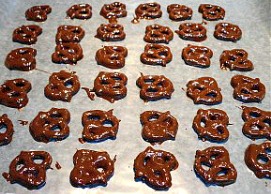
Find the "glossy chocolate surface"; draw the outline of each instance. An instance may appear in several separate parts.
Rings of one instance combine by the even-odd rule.
[[[37,41],[38,36],[42,33],[42,28],[36,25],[24,25],[19,27],[13,31],[13,35],[12,38],[14,42],[18,42],[24,44],[29,44],[27,45],[35,44]]]
[[[151,43],[164,43],[168,44],[173,38],[173,33],[171,29],[169,27],[160,25],[158,24],[152,24],[154,25],[150,25],[146,26],[145,34],[144,39],[144,41]]]
[[[90,19],[92,16],[92,6],[88,4],[76,4],[72,6],[66,11],[68,17],[71,19],[78,19],[83,20]]]
[[[47,15],[51,13],[52,9],[49,5],[40,5],[38,6],[34,6],[26,10],[25,15],[26,19],[30,21],[41,22],[43,22],[47,20]]]
[[[179,37],[185,40],[195,41],[197,42],[204,41],[207,37],[206,32],[207,34],[207,31],[205,27],[202,24],[198,23],[181,23],[178,30],[174,31],[179,35]]]
[[[219,19],[223,20],[225,16],[225,10],[221,7],[216,5],[208,4],[201,4],[199,7],[198,11],[201,13],[202,13],[202,17],[207,20],[212,21],[221,20]]]
[[[219,23],[215,26],[214,37],[220,40],[229,41],[235,42],[241,39],[242,35],[242,32],[239,26],[230,23],[222,22],[224,23]]]
[[[126,5],[120,2],[114,2],[110,4],[104,4],[102,8],[101,7],[100,15],[107,19],[114,18],[119,18],[126,17],[127,15]]]
[[[97,30],[97,35],[96,33],[95,37],[101,39],[103,41],[120,41],[125,39],[126,35],[124,31],[123,25],[115,23],[110,23],[108,24],[101,24],[99,28]]]
[[[184,5],[178,4],[171,4],[167,6],[167,11],[169,15],[169,18],[174,21],[179,21],[190,20],[192,16],[193,12],[193,10],[191,8]]]
[[[160,18],[162,16],[161,5],[155,2],[153,3],[147,3],[141,4],[136,8],[135,13],[137,19],[153,19]]]
[[[4,115],[0,116],[0,146],[6,145],[10,143],[12,140],[12,138],[14,131],[13,125],[12,121],[8,118],[7,114],[2,114]]]
[[[67,42],[78,43],[82,40],[85,35],[85,31],[79,26],[66,25],[62,25],[58,27],[56,37],[56,42],[57,44]]]

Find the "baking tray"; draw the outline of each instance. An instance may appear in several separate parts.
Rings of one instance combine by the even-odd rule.
[[[0,147],[0,172],[6,172],[11,161],[23,150],[42,150],[47,151],[53,156],[53,165],[56,161],[61,164],[62,169],[47,170],[47,183],[42,189],[35,191],[30,191],[17,184],[10,184],[0,175],[0,193],[66,193],[157,193],[142,182],[134,182],[133,162],[135,157],[146,148],[149,144],[142,139],[141,134],[142,127],[139,120],[139,116],[142,112],[147,110],[170,111],[172,115],[176,117],[179,123],[179,129],[175,141],[168,141],[153,147],[169,151],[175,155],[179,163],[179,168],[171,173],[173,186],[165,193],[181,193],[185,194],[196,193],[269,193],[271,189],[271,180],[257,178],[246,166],[244,162],[244,152],[247,146],[254,142],[244,136],[241,131],[243,124],[240,107],[242,103],[233,99],[230,78],[240,72],[222,71],[219,67],[219,57],[223,50],[237,48],[241,48],[246,50],[255,67],[254,71],[242,73],[251,77],[259,77],[266,87],[267,93],[262,103],[250,103],[245,105],[258,107],[265,110],[271,110],[270,98],[270,0],[248,1],[244,0],[212,1],[175,0],[171,1],[156,0],[161,4],[163,14],[162,18],[151,21],[141,21],[138,25],[130,22],[133,18],[135,8],[141,3],[151,1],[134,0],[120,1],[127,5],[128,14],[126,18],[119,19],[119,23],[125,25],[126,39],[120,42],[103,42],[94,37],[99,24],[108,22],[98,14],[102,5],[113,1],[101,1],[87,0],[77,1],[67,0],[63,1],[45,0],[38,1],[2,0],[0,10],[0,35],[1,39],[0,58],[1,84],[6,80],[20,77],[29,80],[32,84],[33,88],[29,94],[29,104],[21,111],[0,105],[0,114],[7,113],[13,122],[15,131],[12,142],[8,145]],[[174,56],[172,62],[165,67],[156,67],[144,65],[140,61],[140,56],[146,44],[143,40],[144,32],[147,25],[155,23],[168,26],[173,30],[178,29],[179,23],[169,20],[166,8],[170,3],[180,3],[193,8],[192,22],[202,22],[202,17],[197,11],[200,3],[212,3],[222,6],[226,11],[225,21],[239,25],[243,32],[243,36],[241,40],[235,43],[216,40],[213,36],[214,27],[217,22],[207,22],[207,40],[199,43],[181,40],[176,34],[169,45]],[[103,45],[120,45],[128,47],[128,56],[126,60],[126,66],[118,71],[126,74],[128,78],[128,92],[127,97],[112,104],[98,97],[93,102],[88,99],[84,90],[80,90],[70,103],[49,101],[44,95],[43,90],[51,73],[65,69],[76,71],[82,86],[93,87],[93,81],[100,71],[114,71],[95,64],[95,53]],[[222,89],[222,93],[224,98],[221,104],[212,106],[226,111],[230,118],[230,138],[225,144],[219,144],[199,141],[191,126],[193,118],[199,108],[209,109],[211,106],[199,105],[194,105],[182,89],[189,80],[195,79],[202,76],[211,76],[215,78]],[[52,8],[52,12],[45,23],[36,23],[43,28],[43,33],[38,38],[38,42],[32,47],[37,49],[37,68],[43,71],[35,70],[30,72],[10,71],[4,65],[5,56],[13,49],[25,46],[24,45],[12,42],[12,33],[15,28],[24,24],[34,24],[24,18],[24,13],[27,8],[39,4],[49,4]],[[98,187],[90,189],[75,188],[70,185],[69,174],[73,167],[72,158],[77,149],[83,148],[97,150],[106,150],[113,159],[116,154],[115,173],[108,183],[107,187]],[[237,169],[238,175],[236,183],[225,187],[212,186],[206,187],[193,171],[194,156],[197,149],[202,149],[216,145],[223,145],[229,150],[231,160]],[[62,142],[44,144],[34,141],[28,130],[28,126],[21,126],[17,120],[31,121],[39,111],[47,111],[52,107],[65,107],[71,112],[70,136]],[[82,133],[81,117],[83,112],[94,109],[109,110],[114,108],[114,114],[121,120],[117,139],[98,143],[89,143],[81,144],[78,140]],[[87,32],[81,43],[84,53],[84,58],[75,66],[54,64],[50,59],[55,47],[55,36],[58,25],[79,25]],[[135,83],[141,72],[145,74],[163,74],[173,82],[175,89],[171,99],[145,103],[139,97],[139,90]],[[188,44],[203,45],[211,48],[214,54],[210,68],[202,69],[185,65],[181,57],[181,51]],[[75,3],[90,3],[93,8],[93,15],[91,19],[86,21],[66,19],[66,10]],[[264,140],[257,140],[256,143],[260,143]]]

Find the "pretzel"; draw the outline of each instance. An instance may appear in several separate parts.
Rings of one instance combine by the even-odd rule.
[[[220,92],[221,90],[218,86],[218,85],[215,79],[211,77],[202,77],[195,80],[192,80],[187,83],[187,96],[191,98],[194,102],[194,104],[198,104],[213,105],[218,104],[222,102],[222,96]]]
[[[157,24],[152,24],[154,25],[149,25],[146,27],[144,39],[146,42],[153,43],[164,43],[168,44],[173,38],[173,34],[172,30],[168,27]]]
[[[14,158],[10,164],[9,169],[9,173],[3,173],[3,175],[7,181],[8,181],[12,184],[17,183],[31,190],[34,189],[38,189],[42,187],[46,184],[46,170],[49,169],[52,162],[52,158],[50,154],[48,152],[42,151],[21,151],[19,155],[15,158]]]
[[[52,60],[54,63],[58,63],[60,64],[62,63],[67,64],[71,64],[72,65],[77,63],[77,61],[81,60],[83,57],[83,51],[79,43],[61,43],[57,45],[56,44],[55,51],[52,55]]]
[[[140,58],[142,63],[149,65],[160,65],[164,67],[165,67],[167,63],[169,63],[172,59],[172,54],[170,48],[166,46],[158,44],[147,44],[144,49],[144,51],[141,55]]]
[[[174,88],[172,83],[169,79],[162,75],[144,75],[142,74],[137,80],[136,82],[137,86],[141,89],[140,92],[140,98],[144,100],[145,101],[154,101],[159,100],[164,98],[169,99],[170,99],[173,92],[174,92]]]
[[[57,44],[66,42],[79,43],[83,38],[85,34],[85,32],[80,26],[62,25],[58,27],[56,37],[56,42]]]
[[[225,112],[221,110],[217,109],[210,109],[206,110],[200,109],[197,111],[197,115],[194,117],[193,124],[193,128],[198,135],[199,139],[202,139],[203,141],[207,140],[213,142],[223,142],[227,141],[229,136],[229,132],[227,128],[227,126],[229,123],[229,118]]]
[[[192,16],[193,12],[191,8],[184,5],[176,4],[171,4],[167,6],[167,11],[169,15],[169,18],[174,21],[179,21],[190,20]]]
[[[119,18],[126,17],[127,15],[126,5],[120,2],[114,2],[110,4],[104,4],[100,11],[100,15],[107,19],[114,18]]]
[[[257,178],[271,178],[271,157],[270,153],[271,149],[271,142],[269,141],[267,141],[263,143],[258,145],[257,144],[253,144],[249,145],[245,152],[245,155],[244,159],[246,164],[251,171],[253,171]]]
[[[52,9],[49,5],[41,5],[39,6],[34,6],[26,10],[25,15],[26,19],[30,21],[41,22],[46,21],[47,19],[47,15],[51,13]]]
[[[194,166],[195,173],[201,178],[206,185],[211,185],[226,186],[232,184],[236,181],[237,176],[237,172],[234,166],[230,161],[230,159],[228,151],[222,146],[215,146],[202,150],[197,150],[196,152]]]
[[[221,7],[216,5],[206,4],[201,4],[199,7],[198,11],[201,13],[202,13],[202,17],[207,20],[212,21],[221,20],[219,19],[223,20],[225,16],[225,10]]]
[[[134,165],[135,179],[137,181],[141,181],[145,183],[149,186],[156,190],[166,190],[170,188],[172,184],[171,181],[172,180],[171,176],[170,171],[176,170],[178,167],[178,162],[173,154],[170,154],[172,153],[161,150],[156,150],[149,146],[142,152],[138,155],[134,161]]]
[[[27,45],[35,44],[37,42],[37,38],[42,32],[42,28],[36,25],[24,25],[20,27],[19,27],[13,31],[13,40],[14,42],[18,42],[24,44],[29,44]]]
[[[206,32],[207,32],[206,28],[201,24],[197,23],[181,23],[178,30],[174,31],[179,35],[179,37],[185,40],[196,41],[198,42],[203,41],[207,38]]]
[[[141,19],[149,19],[147,20],[159,18],[162,16],[162,13],[160,4],[153,2],[155,3],[147,3],[141,4],[137,7],[135,11],[136,17],[136,18]]]
[[[222,22],[224,23],[219,23],[215,26],[214,37],[220,40],[229,41],[235,42],[241,39],[242,35],[242,32],[239,26],[230,23]]]
[[[234,89],[233,93],[233,97],[238,100],[244,102],[261,102],[263,99],[265,95],[265,86],[261,83],[259,78],[255,78],[255,79],[245,76],[241,75],[234,75],[231,80],[231,84]]]
[[[8,107],[14,108],[18,108],[19,109],[27,105],[28,101],[27,93],[31,90],[31,83],[25,79],[19,78],[18,79],[8,80],[4,82],[5,83],[0,86],[0,104],[2,104]]]
[[[2,114],[4,115],[0,116],[0,130],[5,129],[5,131],[0,133],[0,146],[6,145],[10,143],[12,141],[12,137],[14,132],[12,121],[8,118],[7,114]]]
[[[126,35],[124,31],[124,29],[122,25],[120,24],[114,23],[111,23],[107,24],[101,24],[99,28],[97,29],[97,33],[95,37],[101,39],[103,41],[120,41],[125,39]]]
[[[178,123],[175,117],[172,116],[169,111],[162,113],[164,112],[152,111],[145,111],[140,115],[140,119],[142,126],[143,124],[142,135],[143,139],[148,142],[152,143],[156,143],[160,144],[167,140],[175,140],[178,128]]]
[[[12,50],[7,56],[5,61],[5,65],[8,69],[13,70],[28,71],[32,70],[36,68],[36,61],[35,57],[37,54],[37,50],[29,47],[22,47],[24,48],[20,48]]]
[[[100,65],[105,66],[105,67],[113,69],[119,69],[125,66],[125,58],[128,54],[128,50],[124,47],[120,46],[103,46],[103,48],[99,49],[96,53],[96,54],[95,58],[99,66]]]
[[[114,164],[115,160],[116,159],[112,160],[107,152],[100,152],[92,150],[82,149],[81,150],[77,150],[73,157],[73,161],[74,167],[71,172],[70,175],[70,180],[71,184],[75,187],[89,187],[91,188],[99,185],[104,186],[106,186],[108,181],[112,176],[114,172]]]
[[[213,54],[212,50],[206,47],[202,46],[189,45],[183,49],[182,52],[182,57],[186,64],[191,66],[205,68],[209,67],[211,63],[210,59],[212,58]]]
[[[243,134],[249,138],[255,140],[253,139],[258,139],[265,138],[269,140],[271,140],[271,112],[269,111],[265,111],[255,107],[250,107],[242,106],[243,111],[242,116],[243,121],[245,122],[242,129]]]
[[[126,86],[127,82],[127,78],[125,74],[116,72],[111,72],[113,73],[107,72],[100,72],[94,81],[94,86],[93,90],[96,94],[98,96],[112,103],[117,100],[119,100],[123,98],[127,95],[127,90]]]
[[[241,49],[235,49],[231,50],[224,50],[220,57],[220,65],[221,69],[225,69],[229,68],[231,70],[246,71],[250,71],[254,69],[253,64],[249,59],[248,61],[248,54],[245,50]]]
[[[71,6],[66,12],[67,16],[71,19],[78,19],[83,20],[90,19],[92,16],[92,6],[88,4],[78,4]]]

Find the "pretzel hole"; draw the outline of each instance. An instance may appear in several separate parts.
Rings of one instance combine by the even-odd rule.
[[[208,92],[206,96],[209,97],[213,98],[217,97],[217,94],[213,92],[210,92],[209,94]]]
[[[80,9],[79,14],[88,14],[88,11],[85,9],[81,10]]]
[[[66,88],[72,88],[73,86],[73,82],[70,80],[69,80],[64,83],[64,84]]]
[[[7,129],[7,125],[3,123],[3,125],[1,122],[0,127],[0,134],[2,134],[6,133]]]
[[[250,112],[249,116],[250,114],[250,117],[255,118],[257,118],[261,116],[261,114],[257,112]]]
[[[157,178],[158,176],[158,178],[162,175],[160,171],[156,170],[155,169],[154,174]]]
[[[158,53],[161,58],[166,58],[168,56],[168,52],[164,51],[162,51]]]
[[[62,118],[62,115],[61,114],[57,112],[53,112],[50,116],[52,118],[59,119],[57,118]]]
[[[154,114],[152,115],[148,118],[148,122],[149,120],[150,122],[158,120],[159,116],[158,114]]]
[[[224,133],[224,127],[222,126],[218,126],[216,129],[218,133],[219,135],[220,133],[220,135]]]
[[[72,32],[75,34],[80,34],[80,30],[78,29],[74,29]]]
[[[14,84],[18,87],[25,87],[25,83],[21,82],[17,82]]]
[[[271,147],[267,147],[269,148],[265,148],[265,152],[270,155],[271,155]]]
[[[103,173],[104,171],[104,169],[100,167],[96,169],[99,173]]]
[[[208,170],[212,167],[211,166],[209,163],[205,162],[201,162],[201,167],[206,171],[210,171]]]
[[[160,35],[153,33],[152,32],[151,37],[156,38],[160,37]]]
[[[144,166],[147,165],[147,164],[150,160],[151,157],[150,156],[146,156],[144,159],[143,164]]]
[[[219,177],[224,176],[228,174],[229,169],[222,168],[222,170],[217,173],[217,177],[218,175]]]
[[[24,160],[19,160],[16,165],[16,171],[20,171],[25,165],[25,164]]]
[[[33,162],[36,164],[42,164],[44,161],[44,157],[39,155],[35,155],[33,159]]]
[[[212,154],[210,157],[211,160],[216,160],[218,158],[219,154],[217,152],[216,154]]]
[[[213,114],[211,115],[210,116],[210,120],[219,120],[220,119],[220,115],[218,114]]]
[[[202,127],[206,127],[206,121],[203,117],[200,122],[200,126]]]
[[[246,94],[251,94],[251,92],[250,91],[246,89],[242,89],[241,92],[241,93]]]
[[[113,127],[114,123],[110,120],[106,120],[102,122],[102,125],[105,127]]]
[[[49,129],[52,131],[59,132],[61,131],[61,129],[59,125],[55,125]]]
[[[20,93],[15,91],[11,93],[11,96],[14,97],[19,97],[20,95]]]
[[[27,50],[20,49],[18,53],[22,55],[28,54],[30,52]]]
[[[269,158],[267,156],[260,154],[257,156],[257,162],[261,164],[267,164],[269,162]]]
[[[267,118],[263,120],[264,123],[270,127],[271,127],[271,118]]]
[[[147,90],[145,91],[153,93],[152,92],[154,93],[159,91],[157,90],[159,89],[154,88],[147,88]]]
[[[116,76],[112,76],[111,78],[116,81],[121,81],[122,79],[120,77]]]
[[[259,92],[259,88],[258,85],[253,85],[252,90],[254,92]]]
[[[106,85],[109,84],[108,80],[104,79],[102,79],[101,82],[102,85]]]
[[[264,128],[260,125],[256,123],[251,126],[251,130],[256,131],[263,129]]]
[[[234,56],[230,56],[229,59],[229,60],[234,62],[234,61],[238,58]]]

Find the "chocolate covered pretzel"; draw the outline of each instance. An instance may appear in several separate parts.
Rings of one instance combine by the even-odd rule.
[[[203,41],[207,38],[206,32],[208,31],[206,29],[202,24],[198,23],[181,23],[178,30],[174,31],[179,35],[179,37],[185,40],[196,41],[198,42]]]
[[[126,17],[127,15],[126,5],[120,2],[114,2],[110,4],[104,4],[100,11],[100,15],[107,19],[114,18],[119,18]]]
[[[56,108],[52,108],[47,112],[39,112],[38,114],[33,120],[30,124],[29,127],[30,134],[31,134],[35,141],[47,143],[51,141],[59,141],[63,140],[69,136],[69,128],[68,124],[70,121],[70,114],[68,110],[63,108],[60,109]]]
[[[205,68],[209,67],[211,63],[210,59],[212,58],[213,54],[212,50],[206,47],[202,46],[189,45],[183,49],[182,52],[182,57],[186,64],[191,66]]]
[[[6,145],[10,143],[12,141],[12,137],[14,132],[12,121],[8,118],[7,114],[2,114],[4,115],[0,116],[0,130],[4,132],[2,132],[0,134],[0,146]],[[4,131],[3,130],[4,128]]]
[[[113,114],[113,110],[106,111],[96,110],[92,110],[90,111],[84,112],[82,116],[82,123],[84,127],[82,135],[84,141],[94,142],[107,140],[108,139],[116,139],[116,136],[118,131],[119,125],[119,120]]]
[[[14,42],[18,42],[24,44],[29,44],[27,45],[35,44],[37,42],[37,38],[42,32],[42,28],[36,25],[24,25],[20,27],[19,27],[13,31],[13,37],[12,37]]]
[[[167,6],[167,11],[169,15],[169,18],[174,21],[179,21],[190,20],[192,16],[193,12],[191,8],[184,5],[176,4],[171,4]]]
[[[128,54],[128,50],[124,47],[120,46],[103,46],[103,48],[99,49],[96,53],[96,54],[95,58],[99,66],[100,65],[105,66],[105,67],[113,69],[119,69],[125,66],[125,58]]]
[[[146,42],[153,43],[164,43],[168,44],[173,38],[173,34],[172,30],[168,27],[157,24],[152,24],[154,25],[149,25],[146,27],[144,39]]]
[[[44,92],[46,97],[53,101],[60,100],[70,102],[73,96],[79,91],[80,87],[80,83],[77,75],[74,74],[74,72],[69,72],[62,70],[59,72],[55,72],[50,76],[49,80],[49,84],[45,87]]]
[[[225,10],[221,7],[216,5],[208,4],[201,4],[199,7],[198,11],[201,13],[202,13],[202,17],[207,20],[212,21],[221,20],[219,19],[223,20],[225,16]]]
[[[214,147],[209,147],[203,150],[197,150],[196,153],[195,157],[194,168],[195,172],[206,185],[211,185],[226,186],[232,184],[236,181],[237,176],[237,172],[233,164],[231,163],[228,151],[222,146],[212,146]]]
[[[97,35],[96,33],[95,37],[101,39],[103,41],[120,41],[125,39],[126,35],[124,31],[123,25],[115,23],[110,23],[108,24],[101,24],[99,28],[97,30]]]
[[[30,21],[41,22],[46,21],[47,19],[47,15],[51,13],[52,9],[49,5],[40,5],[38,6],[34,6],[26,10],[25,15],[26,19]]]
[[[242,35],[242,32],[239,26],[230,23],[222,22],[224,23],[219,23],[215,26],[214,37],[220,40],[229,41],[235,42],[241,39]]]
[[[235,49],[231,50],[224,50],[220,57],[220,65],[221,69],[227,69],[227,68],[232,71],[232,70],[243,71],[250,71],[254,69],[253,64],[249,59],[248,61],[248,54],[245,50],[241,49]]]
[[[134,161],[134,165],[135,179],[137,181],[141,181],[145,183],[149,186],[156,190],[167,190],[171,187],[172,183],[171,180],[172,180],[171,176],[170,171],[176,170],[178,167],[178,162],[173,154],[170,154],[172,153],[161,150],[156,150],[149,146],[142,152],[138,155]]]
[[[255,139],[260,139],[265,138],[269,140],[271,140],[271,112],[269,111],[265,111],[255,107],[250,107],[242,106],[243,111],[242,116],[243,121],[245,122],[242,129],[243,134],[249,138],[254,140]]]
[[[52,162],[52,158],[50,154],[48,152],[42,151],[21,151],[19,155],[15,158],[12,161],[9,166],[9,172],[7,173],[3,173],[3,177],[9,182],[12,184],[17,183],[25,187],[30,190],[34,189],[38,189],[42,187],[46,184],[46,170],[49,169]]]
[[[162,16],[161,5],[155,2],[153,3],[147,3],[141,4],[136,8],[135,13],[137,19],[149,19],[147,20],[159,18]]]
[[[92,16],[92,6],[88,4],[76,4],[72,6],[66,11],[68,17],[71,19],[78,19],[83,20],[90,19]]]
[[[221,90],[218,86],[218,85],[215,79],[211,77],[202,77],[195,80],[192,80],[187,83],[187,96],[191,98],[194,102],[194,104],[198,104],[213,105],[218,104],[222,102],[222,96],[220,92]]]
[[[252,144],[248,146],[245,152],[245,156],[244,159],[246,164],[250,170],[254,172],[255,175],[259,178],[271,178],[271,142],[269,141],[267,141],[263,143],[258,145],[256,144]]]
[[[25,79],[19,78],[18,79],[8,80],[4,82],[5,83],[0,86],[0,104],[4,105],[8,107],[14,108],[18,108],[19,109],[27,105],[28,101],[28,97],[27,94],[31,89],[31,83]]]
[[[149,65],[160,65],[164,67],[165,67],[167,63],[169,63],[172,59],[173,56],[172,55],[170,48],[166,46],[158,44],[147,44],[144,49],[144,51],[141,55],[140,58],[142,63]]]
[[[194,118],[192,128],[193,126],[194,131],[198,134],[199,139],[202,139],[203,141],[207,140],[213,142],[223,142],[227,141],[229,136],[229,132],[227,128],[227,126],[229,123],[229,118],[225,112],[221,110],[217,109],[210,109],[206,110],[200,109],[197,111],[197,115]]]
[[[251,78],[246,76],[240,75],[234,75],[231,80],[231,84],[234,89],[233,93],[233,97],[237,100],[244,102],[261,102],[263,99],[265,95],[265,86],[261,83],[259,78]]]
[[[170,99],[173,92],[174,92],[174,88],[172,83],[169,79],[162,75],[143,75],[143,74],[137,79],[136,83],[137,85],[140,89],[140,98],[144,100],[145,101],[154,101],[166,98],[166,99]]]
[[[79,26],[66,25],[62,25],[58,27],[56,37],[56,42],[57,44],[66,42],[79,43],[83,38],[85,34],[85,31]]]
[[[35,57],[37,53],[37,50],[29,47],[22,47],[24,48],[20,48],[12,50],[7,56],[5,61],[5,65],[8,69],[13,70],[28,71],[32,70],[36,68],[36,61]]]
[[[70,175],[70,180],[71,184],[75,187],[80,187],[84,188],[88,187],[91,188],[97,186],[106,186],[109,179],[113,176],[114,170],[114,164],[115,160],[116,159],[112,160],[107,152],[100,152],[92,150],[82,149],[81,150],[77,150],[73,157],[73,161],[74,167],[71,172]]]
[[[145,141],[152,143],[156,143],[160,144],[167,140],[175,140],[178,128],[178,123],[175,117],[172,116],[169,111],[165,112],[151,111],[144,111],[140,116],[140,120],[143,127],[142,132],[142,136]]]

